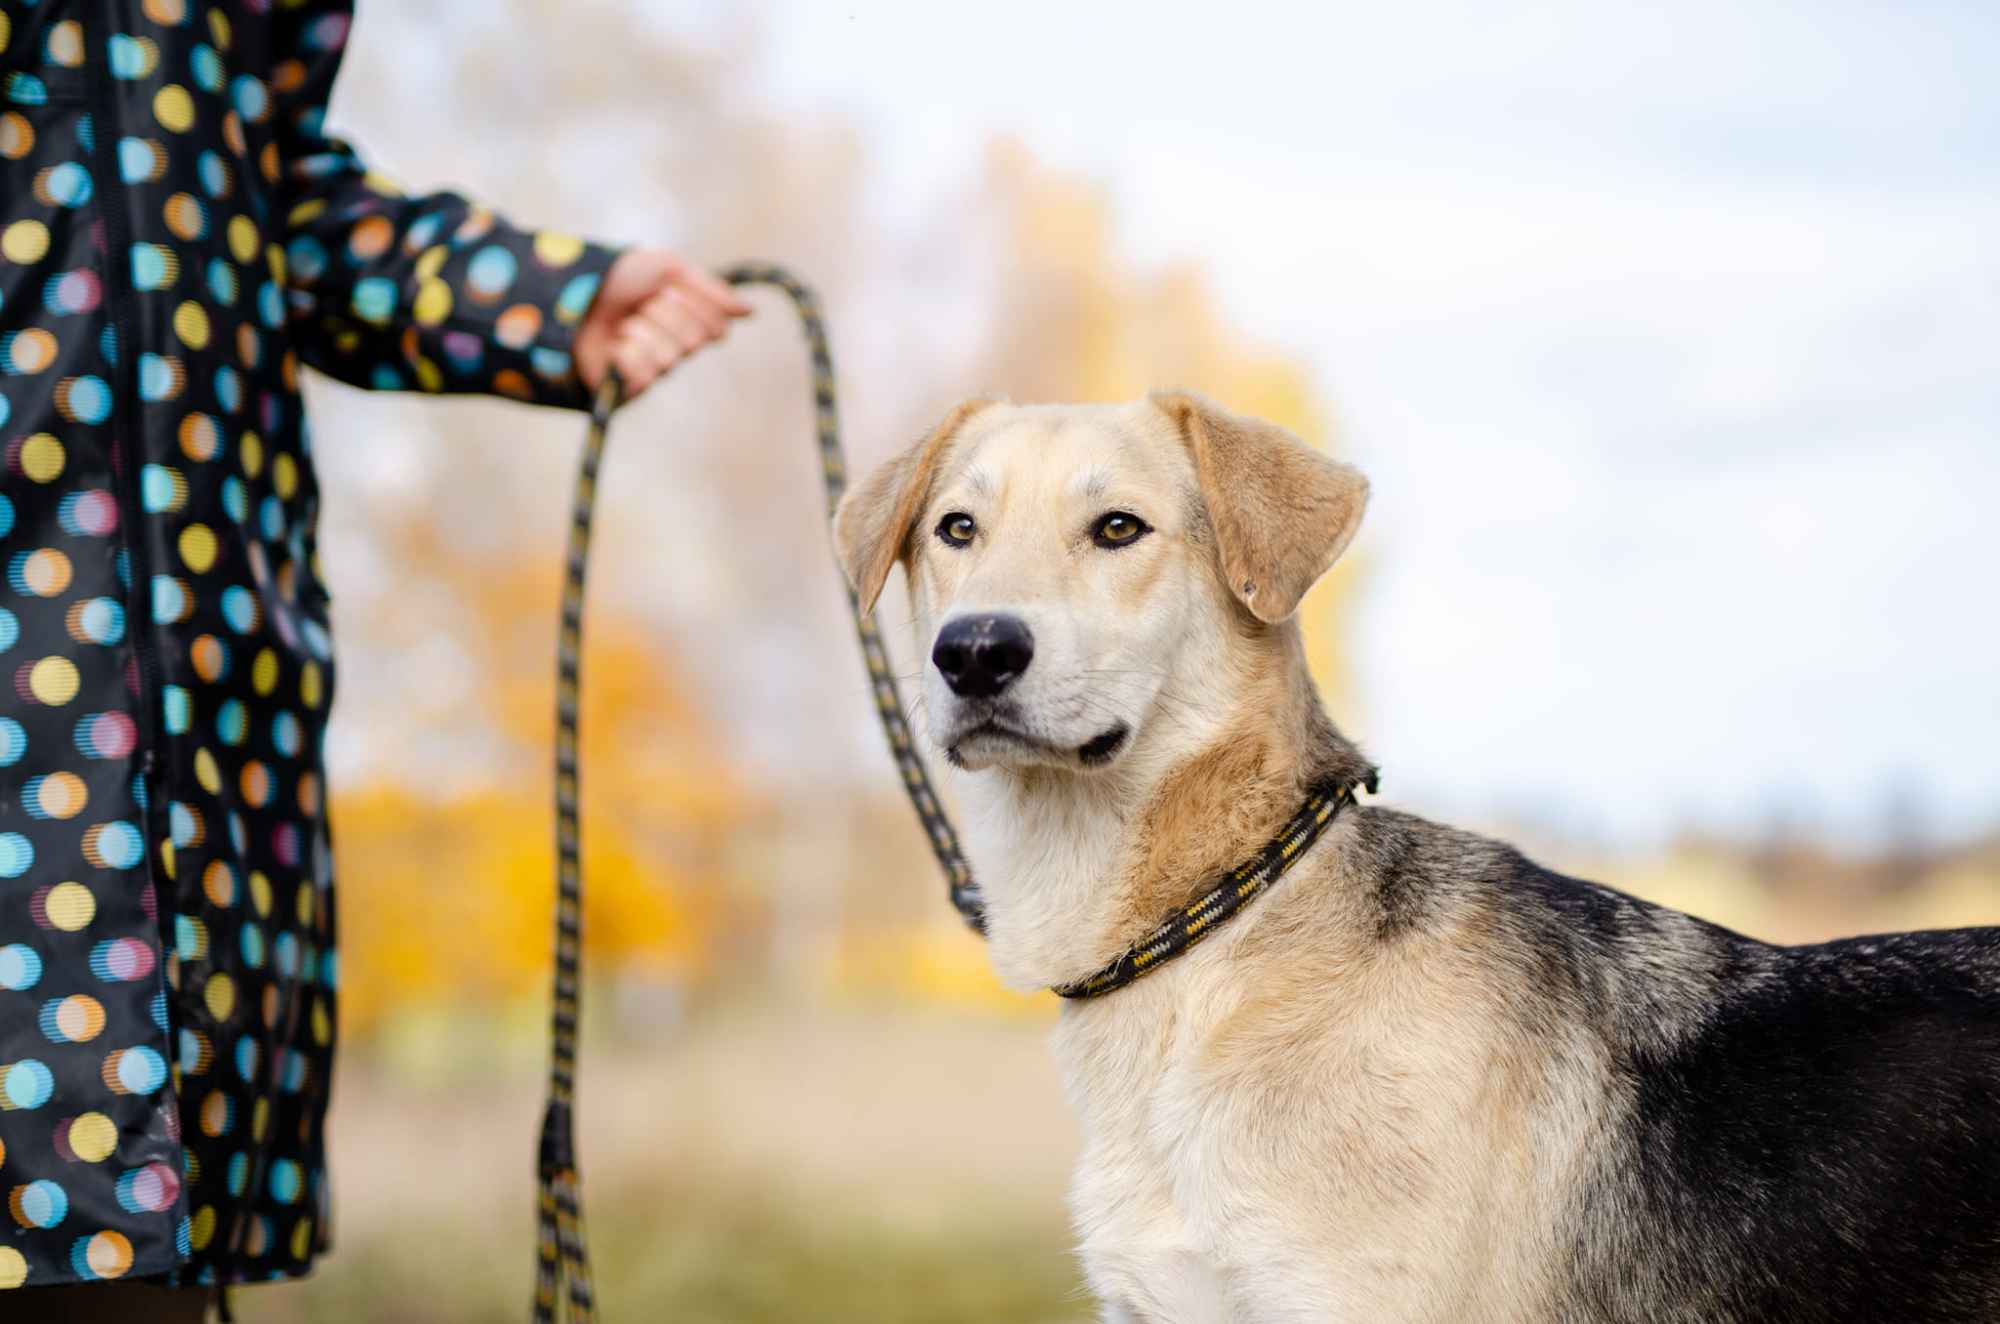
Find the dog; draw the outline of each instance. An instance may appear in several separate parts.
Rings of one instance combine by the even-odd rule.
[[[1083,1271],[1107,1322],[1304,1321],[1818,1322],[2000,1320],[2000,928],[1892,935],[1778,947],[1534,864],[1507,845],[1389,809],[1345,803],[1290,870],[1188,950],[1113,993],[1066,1002],[1052,1043],[1082,1135],[1070,1203]],[[1295,608],[1355,536],[1368,498],[1366,480],[1281,429],[1184,393],[1113,406],[966,405],[850,491],[836,511],[834,545],[857,595],[871,607],[900,562],[926,652],[921,724],[949,763],[998,975],[1016,988],[1075,987],[1259,852],[1317,785],[1357,786],[1374,770],[1326,715],[1307,672]]]

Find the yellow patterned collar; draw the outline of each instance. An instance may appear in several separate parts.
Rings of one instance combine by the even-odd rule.
[[[1156,969],[1201,941],[1282,877],[1306,851],[1345,806],[1355,802],[1357,783],[1325,783],[1312,788],[1299,810],[1261,851],[1228,873],[1198,900],[1170,916],[1165,922],[1097,972],[1052,991],[1067,999],[1093,998],[1117,990]],[[1377,785],[1372,771],[1363,784],[1372,795]]]

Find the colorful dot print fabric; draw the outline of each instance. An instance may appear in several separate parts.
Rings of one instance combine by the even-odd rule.
[[[564,235],[522,232],[456,195],[401,196],[321,127],[351,8],[317,0],[0,0],[0,718],[0,1289],[159,1275],[202,1285],[302,1274],[328,1239],[322,1137],[339,987],[320,748],[335,673],[315,549],[317,494],[297,383],[301,363],[370,388],[487,393],[581,408],[568,346],[613,254]]]

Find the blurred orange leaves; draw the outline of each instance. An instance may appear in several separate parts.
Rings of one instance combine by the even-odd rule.
[[[397,532],[407,553],[426,556],[426,573],[445,576],[487,636],[472,706],[503,740],[504,758],[463,789],[442,795],[398,777],[377,776],[333,796],[333,828],[339,877],[345,1025],[362,1032],[385,1016],[422,1004],[501,1002],[545,995],[551,965],[554,877],[552,785],[553,629],[555,568],[523,565],[484,572],[419,527]],[[591,975],[685,981],[707,971],[731,897],[726,856],[741,821],[755,807],[681,683],[668,642],[614,616],[592,617],[586,627],[580,728],[587,968]]]

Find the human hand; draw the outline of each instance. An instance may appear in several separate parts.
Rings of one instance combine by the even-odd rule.
[[[623,378],[627,392],[635,396],[690,355],[724,336],[732,319],[748,315],[752,309],[724,282],[665,248],[633,248],[620,255],[606,273],[597,296],[579,328],[574,347],[575,363],[586,387],[594,390],[614,363]]]

